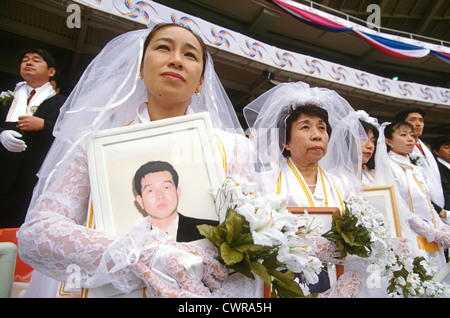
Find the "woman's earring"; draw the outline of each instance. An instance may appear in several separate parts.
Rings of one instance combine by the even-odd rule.
[[[143,75],[141,71],[139,75],[139,80],[142,80],[143,79]]]
[[[197,97],[200,96],[201,88],[200,87],[195,90],[195,94]]]

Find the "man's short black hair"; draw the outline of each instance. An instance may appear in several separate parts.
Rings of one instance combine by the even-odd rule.
[[[152,173],[167,171],[171,173],[174,183],[175,187],[178,187],[179,179],[178,174],[174,168],[170,163],[163,161],[150,161],[141,166],[136,172],[134,178],[134,185],[136,193],[140,196],[142,195],[141,187],[141,183],[142,179],[144,179],[147,174]]]
[[[21,63],[26,54],[31,53],[35,53],[41,56],[43,59],[47,64],[48,69],[53,68],[56,70],[56,62],[52,55],[48,52],[45,50],[37,48],[29,48],[31,49],[26,49],[22,50],[19,62]],[[53,77],[49,79],[51,80]]]
[[[410,113],[419,113],[424,119],[425,117],[425,111],[419,108],[407,108],[397,113],[395,118],[396,122],[404,122]]]
[[[450,136],[448,135],[444,135],[434,138],[430,143],[431,145],[433,150],[439,151],[440,147],[445,144],[450,144]]]

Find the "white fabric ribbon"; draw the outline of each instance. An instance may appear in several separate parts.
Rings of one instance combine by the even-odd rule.
[[[32,115],[31,109],[35,107],[39,107],[42,102],[56,94],[50,82],[48,82],[36,90],[36,92],[30,101],[28,106],[28,92],[26,82],[21,82],[16,85],[16,87],[14,95],[14,99],[12,103],[6,118],[6,122],[19,122],[19,116]]]
[[[174,247],[168,246],[161,246],[156,253],[155,257],[152,264],[151,270],[156,273],[159,277],[174,288],[178,288],[178,284],[176,280],[168,273],[167,268],[163,260],[167,260],[170,256],[171,257],[175,258],[186,270],[190,276],[196,278],[200,281],[202,280],[203,272],[203,262],[202,258],[186,251],[181,250]]]
[[[422,165],[422,169],[424,170],[425,185],[431,200],[439,206],[442,207],[444,206],[444,196],[441,184],[441,180],[438,166],[436,161],[432,153],[426,145],[420,140],[418,142],[424,152],[425,156],[421,152],[416,145],[413,150],[412,155],[417,156],[421,158]]]

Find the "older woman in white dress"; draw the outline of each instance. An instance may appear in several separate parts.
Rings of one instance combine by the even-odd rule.
[[[257,162],[259,172],[267,191],[279,193],[288,207],[338,207],[342,212],[344,209],[344,201],[359,190],[359,176],[361,172],[361,140],[367,137],[359,121],[356,113],[346,101],[335,92],[326,89],[310,88],[307,84],[299,82],[281,84],[255,100],[243,110],[250,127],[255,147],[258,151]],[[351,297],[357,295],[361,282],[357,276],[350,272],[344,274],[334,287],[321,283],[327,278],[321,278],[320,287],[309,286],[313,292],[323,292],[322,297]],[[335,262],[336,250],[333,244],[316,235],[316,253],[323,262]],[[356,153],[354,147],[359,148]]]

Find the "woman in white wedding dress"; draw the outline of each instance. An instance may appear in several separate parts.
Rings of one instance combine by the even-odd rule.
[[[361,140],[368,139],[356,113],[348,103],[335,92],[324,88],[312,88],[306,83],[298,82],[281,84],[261,96],[244,108],[244,114],[249,125],[257,153],[258,165],[257,169],[267,192],[280,194],[288,207],[337,207],[344,212],[344,201],[359,191],[362,162]],[[358,275],[346,270],[334,286],[327,285],[327,277],[322,277],[319,282],[319,286],[310,286],[311,292],[318,292],[320,297],[357,297],[363,283]],[[313,237],[316,248],[312,253],[324,263],[345,264],[337,258],[339,253],[336,245],[316,233]]]
[[[110,284],[126,295],[144,284],[146,296],[167,297],[182,297],[231,295],[241,297],[258,296],[259,290],[251,283],[234,279],[230,286],[226,270],[216,259],[215,250],[207,250],[188,244],[175,243],[165,234],[151,228],[151,224],[140,224],[134,229],[119,237],[91,228],[89,219],[91,206],[89,176],[86,152],[86,138],[94,132],[205,111],[209,112],[218,140],[223,147],[225,172],[251,177],[251,173],[238,157],[248,150],[248,144],[233,108],[214,71],[212,61],[201,38],[189,29],[175,24],[160,24],[148,29],[130,32],[113,39],[92,62],[88,67],[63,107],[54,132],[56,139],[39,174],[39,179],[26,220],[18,232],[20,258],[33,267],[34,272],[26,295],[32,297],[56,297],[60,283],[67,280],[74,265],[79,269],[76,279],[80,287],[88,289]],[[189,270],[179,264],[175,257],[178,252],[198,257],[203,266],[198,277],[189,276]],[[177,284],[169,285],[152,271],[152,262],[158,253],[165,251],[167,255],[159,259]]]
[[[362,161],[361,182],[363,186],[372,186],[376,184],[375,175],[375,163],[377,142],[379,137],[378,124],[377,120],[374,118],[369,116],[365,111],[359,110],[357,113],[359,117],[361,123],[367,135],[367,138],[362,145]]]
[[[414,134],[414,127],[410,124],[406,122],[400,122],[387,125],[384,131],[385,141],[388,148],[387,159],[391,181],[396,186],[396,193],[400,201],[399,208],[402,236],[408,239],[407,243],[411,256],[425,256],[435,263],[438,269],[440,269],[447,264],[443,249],[450,247],[450,227],[443,222],[434,208],[432,204],[425,180],[424,171],[421,167],[412,162],[408,156],[413,150],[415,143]]]

